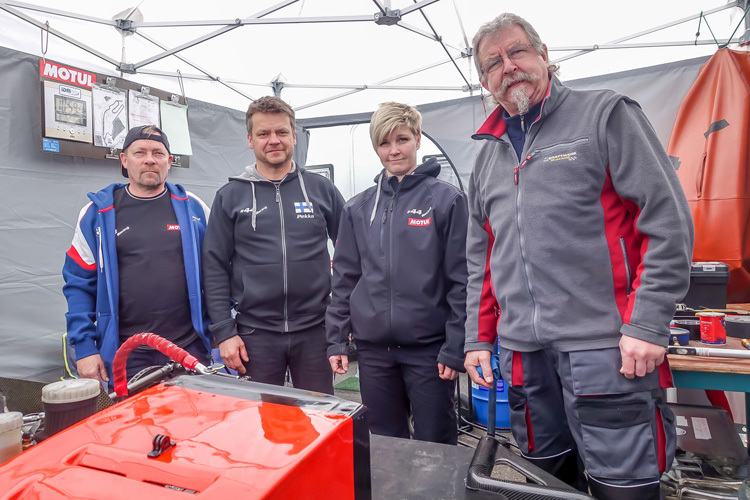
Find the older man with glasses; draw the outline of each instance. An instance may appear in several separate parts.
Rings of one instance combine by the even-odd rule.
[[[549,63],[548,50],[530,23],[513,14],[503,14],[480,28],[472,43],[482,85],[499,104],[474,136],[481,144],[469,186],[469,233],[467,244],[469,279],[467,288],[466,367],[473,381],[489,388],[494,381],[490,365],[491,348],[499,335],[501,342],[500,371],[508,386],[511,428],[524,457],[563,480],[602,499],[659,499],[659,475],[671,465],[675,444],[674,420],[660,393],[671,381],[664,356],[675,305],[687,292],[693,239],[692,223],[687,201],[668,157],[637,102],[609,90],[577,91],[564,86],[555,75],[558,67]]]

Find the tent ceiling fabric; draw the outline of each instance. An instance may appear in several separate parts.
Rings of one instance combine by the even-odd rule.
[[[274,93],[274,81],[283,98],[292,104],[301,117],[372,111],[379,102],[394,99],[416,104],[470,96],[479,83],[467,46],[479,26],[507,8],[525,17],[535,26],[551,51],[551,59],[564,59],[562,79],[571,79],[711,54],[716,47],[714,40],[738,39],[744,32],[739,8],[723,0],[691,0],[656,2],[636,0],[623,4],[586,0],[566,2],[536,2],[516,5],[500,4],[495,0],[261,0],[250,3],[233,0],[215,0],[208,4],[147,0],[137,4],[138,19],[116,20],[135,6],[128,0],[100,1],[80,0],[61,6],[56,0],[37,0],[34,4],[0,0],[0,19],[5,30],[0,35],[0,45],[41,56],[40,41],[49,21],[50,33],[46,57],[115,75],[121,67],[137,71],[123,77],[175,93],[180,90],[175,74],[183,74],[187,96],[243,110],[251,99]],[[684,46],[608,50],[621,45],[658,46],[669,43]],[[84,51],[87,46],[98,55]]]

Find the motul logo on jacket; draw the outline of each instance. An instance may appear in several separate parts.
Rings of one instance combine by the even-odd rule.
[[[180,229],[180,228],[179,224],[167,224],[166,229],[169,231],[179,231]]]
[[[72,84],[91,88],[96,82],[96,75],[91,73],[42,60],[40,62],[40,73],[43,78],[52,79]]]
[[[408,223],[408,225],[413,226],[429,226],[431,223],[431,217],[425,219],[409,218]]]

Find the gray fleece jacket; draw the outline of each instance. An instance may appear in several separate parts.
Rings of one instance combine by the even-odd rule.
[[[527,135],[520,163],[507,135],[501,107],[494,111],[473,138],[483,140],[469,184],[469,209],[467,315],[465,351],[489,350],[498,334],[505,349],[530,352],[544,348],[572,351],[617,347],[621,334],[666,346],[675,305],[687,292],[693,241],[693,226],[688,204],[673,167],[637,102],[608,90],[585,91],[571,90],[553,76],[538,119],[525,125]]]

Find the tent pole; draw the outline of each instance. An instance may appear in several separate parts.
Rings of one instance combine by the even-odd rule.
[[[634,34],[608,42],[603,45],[596,45],[592,47],[581,49],[581,51],[555,60],[554,62],[557,63],[580,56],[601,48],[613,48],[613,45],[620,45],[620,42],[626,41],[669,28],[683,23],[697,19],[701,16],[701,13],[690,16]],[[703,17],[708,15],[738,6],[738,2],[734,1],[724,6],[719,7],[702,12]],[[672,45],[643,45],[644,47],[667,46]],[[564,50],[566,49],[548,49],[551,50]],[[695,44],[694,40],[689,44]],[[630,48],[628,47],[623,45],[623,48]],[[572,48],[567,50],[577,50]]]
[[[9,13],[41,29],[45,30],[63,40],[117,67],[120,64],[115,60],[104,54],[68,36],[61,32],[50,27],[11,7],[5,3],[0,2],[0,9],[4,10]]]

